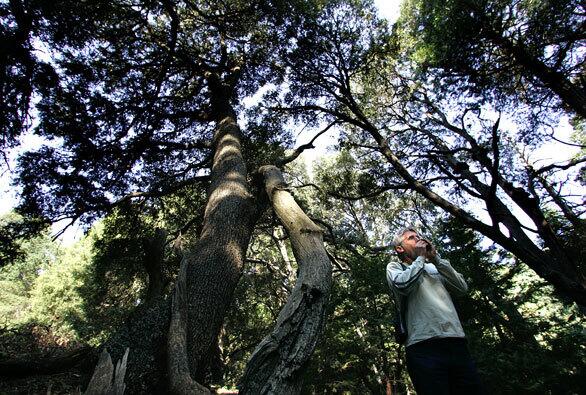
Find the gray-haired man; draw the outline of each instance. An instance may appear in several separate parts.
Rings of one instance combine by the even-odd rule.
[[[464,332],[448,290],[454,293],[466,293],[467,285],[462,275],[454,270],[448,261],[440,258],[434,246],[427,240],[421,238],[415,229],[407,228],[400,231],[393,240],[394,248],[401,262],[392,262],[387,265],[386,272],[387,280],[399,304],[404,297],[406,301],[406,319],[408,335],[406,342],[406,355],[408,372],[419,395],[434,394],[477,394],[482,392],[477,371],[468,351]]]

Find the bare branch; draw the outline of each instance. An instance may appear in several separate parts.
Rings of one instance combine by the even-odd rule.
[[[500,113],[499,116],[492,128],[492,137],[493,161],[493,165],[491,169],[490,168],[491,174],[490,196],[495,196],[497,187],[500,178],[499,171],[500,154],[499,145],[499,139],[498,130],[501,118]]]
[[[307,149],[311,149],[315,148],[313,144],[317,138],[324,134],[334,126],[339,124],[341,122],[333,121],[323,129],[314,136],[309,143],[304,144],[298,147],[289,155],[282,159],[277,161],[274,165],[281,168],[285,165],[293,161],[303,152]]]
[[[576,158],[568,161],[567,163],[563,164],[554,164],[548,165],[536,170],[534,170],[534,174],[538,175],[551,170],[555,169],[566,170],[581,163],[582,163],[586,162],[586,156],[585,156],[581,158]]]
[[[70,219],[70,222],[51,237],[51,240],[54,241],[64,234],[66,230],[70,227],[79,219],[80,215],[75,215],[77,216],[68,217],[66,217]],[[62,220],[67,218],[62,218],[58,220]],[[58,221],[54,221],[52,222],[56,222]]]
[[[208,140],[198,140],[194,142],[189,142],[181,143],[162,140],[151,140],[151,143],[168,148],[184,150],[199,149],[212,149],[212,142]]]
[[[165,189],[148,191],[142,191],[132,192],[128,194],[114,202],[113,202],[108,206],[111,208],[115,207],[127,201],[135,198],[144,197],[161,197],[172,193],[177,191],[186,186],[193,184],[197,182],[205,181],[209,180],[209,176],[196,176],[191,178],[190,178],[169,187]]]

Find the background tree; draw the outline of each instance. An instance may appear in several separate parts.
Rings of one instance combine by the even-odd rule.
[[[584,5],[578,1],[491,1],[459,0],[446,2],[416,0],[404,2],[397,30],[401,38],[400,44],[423,69],[440,68],[448,74],[469,78],[474,86],[482,91],[483,95],[496,96],[505,99],[512,97],[529,104],[533,110],[561,107],[584,118],[586,114],[586,87],[584,83],[584,56],[581,50],[584,44]]]
[[[451,219],[417,195],[397,194],[391,190],[360,200],[352,199],[360,184],[361,174],[371,166],[370,158],[360,153],[345,152],[335,160],[322,166],[314,182],[323,194],[319,201],[325,201],[333,229],[343,229],[329,247],[341,267],[336,267],[333,300],[337,302],[327,334],[312,367],[315,377],[329,377],[328,372],[332,373],[332,381],[319,380],[309,381],[314,389],[333,388],[355,391],[384,392],[384,381],[377,383],[374,369],[365,370],[373,361],[379,372],[387,372],[392,379],[394,393],[406,391],[401,375],[405,373],[391,333],[392,307],[387,298],[384,268],[389,259],[397,259],[391,252],[373,248],[362,235],[366,235],[379,246],[384,246],[392,233],[406,224],[419,223],[422,231],[435,241],[442,256],[448,259],[466,278],[471,291],[464,297],[456,299],[459,314],[486,387],[493,393],[527,392],[542,393],[560,388],[558,371],[568,372],[568,381],[563,384],[564,391],[571,392],[579,388],[579,372],[584,369],[584,354],[575,351],[577,331],[584,323],[576,305],[569,306],[555,296],[552,289],[505,251],[495,246],[481,247],[479,236],[460,223]],[[391,370],[383,370],[385,356],[390,363]],[[344,381],[337,372],[336,367],[345,369]],[[364,337],[357,336],[352,328],[360,328]],[[344,185],[342,197],[338,185]],[[382,333],[376,326],[381,325]]]
[[[583,320],[575,307],[562,304],[550,288],[503,250],[478,247],[479,237],[463,226],[443,218],[432,205],[414,195],[390,190],[366,199],[353,199],[365,182],[364,178],[371,166],[370,157],[347,151],[338,157],[325,160],[311,178],[296,166],[288,170],[295,198],[326,227],[327,248],[333,259],[334,285],[330,307],[330,319],[323,339],[305,374],[304,391],[360,391],[386,393],[389,386],[392,393],[405,393],[410,384],[406,376],[399,348],[393,340],[391,323],[393,308],[383,273],[386,263],[395,256],[384,248],[394,231],[408,223],[420,223],[423,231],[435,239],[441,254],[449,259],[467,278],[471,290],[467,298],[457,299],[458,309],[485,384],[494,393],[526,392],[542,393],[562,388],[568,392],[579,392],[585,356],[576,347],[582,337]],[[248,263],[235,294],[235,299],[221,333],[220,349],[213,359],[212,374],[220,374],[222,364],[227,375],[211,377],[210,382],[234,386],[238,383],[247,360],[258,342],[271,331],[272,323],[288,296],[297,268],[283,234],[270,214],[257,227],[248,254]],[[62,275],[51,277],[56,289],[66,288],[76,259],[84,257],[79,252],[70,254],[69,263],[54,272]],[[53,376],[53,388],[75,388],[76,379]],[[118,314],[121,306],[103,304],[102,316]],[[46,381],[36,382],[29,377],[26,382],[38,392],[46,389]],[[81,314],[75,328],[85,323],[91,328],[92,314]],[[135,300],[145,293],[145,283],[133,291]],[[19,344],[5,331],[2,344]],[[3,382],[3,390],[12,388],[13,380]],[[77,293],[76,300],[83,300],[84,294]],[[124,282],[123,277],[107,279]],[[139,306],[134,314],[145,312]],[[63,321],[66,328],[72,321]],[[76,308],[84,310],[83,303]],[[22,382],[18,388],[26,388]]]
[[[35,281],[40,272],[48,269],[54,262],[60,258],[61,252],[57,246],[52,242],[47,229],[41,234],[33,238],[25,239],[9,240],[13,247],[8,251],[2,248],[3,268],[1,279],[2,289],[2,309],[3,325],[7,327],[25,322],[30,312],[30,300],[34,287]],[[0,221],[2,225],[23,223],[24,219],[14,212],[10,212],[0,217]]]
[[[391,309],[382,277],[373,267],[389,258],[378,255],[395,228],[417,219],[428,230],[436,228],[434,204],[504,247],[583,307],[585,290],[580,259],[567,248],[580,242],[564,236],[578,233],[582,209],[555,185],[557,175],[582,163],[584,158],[538,166],[522,152],[556,139],[545,131],[557,125],[556,112],[548,119],[540,108],[530,120],[538,129],[516,136],[506,121],[512,103],[532,108],[531,100],[507,100],[511,90],[492,90],[470,79],[414,64],[408,35],[392,36],[367,1],[309,2],[138,2],[112,1],[79,5],[90,19],[71,20],[84,34],[66,46],[44,39],[50,54],[51,83],[34,95],[39,122],[33,132],[49,140],[41,148],[21,155],[18,184],[24,193],[20,210],[48,222],[64,219],[86,223],[114,211],[98,250],[97,283],[87,282],[89,296],[95,295],[105,316],[120,284],[133,280],[137,286],[124,294],[124,314],[131,314],[120,327],[106,327],[108,348],[118,360],[129,345],[131,349],[127,381],[132,392],[165,392],[167,376],[174,392],[207,391],[202,385],[219,378],[220,355],[233,364],[230,380],[239,375],[242,358],[267,333],[271,317],[288,317],[290,302],[317,295],[321,309],[328,294],[304,281],[303,266],[290,265],[282,235],[263,214],[269,202],[259,169],[266,164],[286,165],[314,142],[287,153],[292,144],[292,125],[315,129],[314,137],[339,127],[342,155],[312,183],[318,192],[302,204],[323,228],[339,281],[335,285],[334,328],[340,331],[321,348],[313,372],[331,372],[331,360],[351,377],[344,383],[309,381],[307,389],[403,390],[404,371],[384,322]],[[501,273],[486,261],[474,258],[486,270],[474,278],[480,289],[465,306],[480,306],[490,322],[470,320],[475,336],[504,349],[508,337],[528,339],[528,350],[541,355],[542,348],[554,347],[549,338],[574,332],[581,322],[572,305],[564,305],[567,326],[554,324],[541,332],[542,321],[530,322],[532,295],[542,304],[535,312],[562,305],[547,293],[538,294],[521,269],[495,285],[488,280]],[[237,317],[245,317],[246,330],[242,336],[229,332],[235,320],[224,323],[241,273],[252,283],[250,274],[262,266],[275,273],[275,279],[259,278],[250,292],[237,291],[255,303],[237,300]],[[296,392],[316,338],[313,334],[290,378]],[[580,54],[576,40],[561,63],[574,79],[578,65],[569,54]],[[272,252],[253,250],[267,241],[249,242],[262,229],[276,247]],[[560,371],[580,372],[584,361],[579,358],[560,362]],[[34,16],[49,28],[62,25],[41,7]],[[241,99],[260,91],[267,92],[257,107],[246,109]],[[16,28],[16,8],[4,8],[5,29]],[[281,363],[288,359],[286,341],[271,349]],[[165,229],[167,236],[163,253],[154,242],[157,228]],[[65,275],[55,276],[54,284],[78,278],[72,264]],[[172,243],[180,245],[183,257],[180,268],[170,253]],[[83,303],[78,299],[71,315],[85,322]],[[344,351],[356,334],[364,348]],[[97,292],[104,278],[114,280],[106,294]],[[517,220],[514,206],[528,214],[529,222]],[[539,388],[551,388],[554,376],[545,376]],[[451,234],[474,247],[476,242],[455,232]],[[261,302],[252,290],[276,299]],[[580,13],[564,25],[574,30]],[[346,299],[353,294],[363,297],[361,304]],[[317,313],[318,330],[323,322],[323,309]],[[556,345],[565,351],[572,347],[570,341]],[[294,336],[310,321],[301,319]],[[65,295],[70,289],[61,285],[54,290]],[[557,91],[545,84],[540,94]],[[486,7],[496,9],[505,3],[494,2]],[[521,17],[525,3],[512,14]],[[245,271],[246,258],[256,265]],[[489,215],[479,215],[478,202]],[[160,282],[161,267],[169,269]],[[515,381],[510,388],[527,388]],[[293,287],[295,269],[301,274]],[[514,293],[524,300],[511,302]],[[547,105],[562,107],[555,99]],[[366,287],[377,277],[381,283]],[[518,349],[520,361],[528,356]],[[459,15],[450,2],[449,12]]]
[[[498,108],[481,107],[486,99],[467,93],[465,84],[453,83],[438,76],[417,77],[409,62],[393,51],[393,43],[384,32],[384,26],[376,24],[375,19],[359,18],[359,11],[348,10],[343,17],[335,13],[325,14],[323,22],[307,29],[306,41],[300,41],[295,53],[282,55],[291,80],[295,82],[291,95],[273,104],[272,108],[301,120],[311,115],[315,119],[321,115],[323,122],[334,122],[346,126],[345,143],[371,156],[375,174],[385,174],[374,189],[363,196],[390,189],[407,189],[415,191],[463,222],[513,253],[566,296],[581,306],[586,304],[586,288],[580,260],[575,259],[564,246],[560,236],[547,220],[545,212],[549,207],[535,188],[535,174],[528,175],[521,159],[515,152],[517,137],[501,126]],[[480,204],[488,214],[488,220],[481,219],[471,208]],[[571,168],[585,159],[554,164],[553,168]],[[529,226],[518,220],[512,208],[520,210],[529,218]],[[539,241],[532,240],[528,234],[538,235]],[[541,174],[547,172],[545,166],[536,171]],[[357,18],[345,18],[355,12]],[[302,58],[299,53],[312,53]],[[377,164],[382,158],[387,164]]]

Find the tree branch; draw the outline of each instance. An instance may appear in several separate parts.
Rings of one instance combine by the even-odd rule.
[[[586,156],[585,156],[581,158],[577,158],[570,160],[565,164],[551,164],[538,169],[533,171],[534,175],[538,175],[548,171],[555,169],[566,170],[581,163],[582,163],[586,162]]]
[[[314,136],[309,143],[304,144],[298,147],[289,155],[284,158],[279,160],[275,162],[275,166],[282,168],[287,164],[295,160],[301,153],[307,149],[315,148],[313,144],[317,138],[324,134],[334,126],[339,124],[341,122],[333,121],[323,129]]]

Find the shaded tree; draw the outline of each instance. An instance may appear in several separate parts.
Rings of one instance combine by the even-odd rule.
[[[511,95],[535,107],[561,106],[582,117],[586,116],[586,87],[584,83],[584,60],[582,51],[584,43],[585,12],[584,5],[578,1],[493,1],[458,0],[449,2],[429,1],[409,1],[404,4],[398,27],[401,43],[411,57],[424,68],[443,68],[447,73],[467,77],[485,94]]]
[[[505,253],[492,246],[484,249],[480,247],[480,238],[455,220],[436,220],[438,238],[443,246],[442,255],[450,260],[468,280],[471,291],[466,298],[457,301],[457,307],[468,337],[470,346],[486,385],[491,393],[532,393],[557,392],[572,393],[580,390],[579,377],[585,366],[584,354],[574,346],[581,336],[575,332],[582,324],[577,307],[564,305],[553,294],[550,287]],[[558,379],[561,371],[566,379],[562,384]]]
[[[43,93],[38,104],[39,124],[34,132],[50,141],[46,145],[21,157],[17,184],[23,189],[21,210],[54,221],[61,219],[88,222],[125,205],[153,207],[181,194],[192,195],[184,215],[175,215],[172,233],[195,226],[198,234],[193,243],[186,246],[172,298],[153,298],[139,307],[107,344],[116,361],[131,346],[127,382],[132,392],[167,391],[167,379],[172,392],[206,392],[211,362],[218,354],[218,337],[243,270],[253,232],[275,189],[264,184],[257,170],[266,164],[285,165],[311,144],[284,155],[291,142],[287,114],[309,126],[323,128],[317,135],[335,126],[344,126],[341,143],[368,163],[360,174],[337,173],[330,177],[338,187],[329,192],[346,198],[346,208],[356,228],[340,257],[349,261],[362,259],[376,224],[363,221],[353,203],[366,196],[375,199],[390,191],[413,191],[507,248],[560,290],[584,307],[584,282],[579,263],[565,252],[558,230],[551,226],[525,167],[520,172],[510,142],[496,117],[487,117],[477,95],[455,99],[466,84],[454,83],[449,90],[436,89],[442,77],[423,79],[405,58],[398,59],[385,24],[377,19],[370,2],[353,1],[317,2],[271,2],[143,1],[135,3],[109,2],[93,20],[91,32],[75,45],[60,47],[47,40],[54,57],[50,64],[55,80]],[[326,283],[308,284],[303,273],[293,289],[291,303],[317,298],[317,309],[303,302],[304,313],[316,313],[317,324],[309,342],[297,337],[309,320],[300,319],[290,332],[278,332],[278,345],[267,338],[249,369],[245,386],[269,381],[259,373],[267,354],[272,366],[286,365],[285,381],[293,393],[301,388],[299,382],[323,323],[323,310],[328,287]],[[154,235],[155,222],[138,223],[136,234],[125,228],[128,251],[145,251],[146,241]],[[511,201],[528,214],[539,240],[526,237],[527,226],[516,220],[510,208]],[[247,111],[240,100],[260,90],[267,92],[260,105]],[[469,202],[482,202],[491,216],[484,222],[464,206]],[[302,341],[299,361],[287,361],[290,339]],[[383,368],[383,379],[390,383],[392,363],[370,349]],[[388,331],[380,321],[367,336],[383,343]],[[380,294],[362,288],[362,294],[374,297],[371,314],[380,312],[378,302],[387,303]],[[361,287],[370,274],[359,270],[348,285]],[[291,304],[287,302],[276,323],[290,323]],[[372,389],[377,376],[371,370],[363,385]],[[342,220],[341,233],[354,227]],[[205,187],[206,199],[193,198]],[[354,158],[348,153],[345,162],[351,166]],[[312,227],[311,235],[319,240],[318,230]],[[154,267],[142,258],[142,268]],[[465,124],[470,115],[473,126]]]
[[[392,40],[386,38],[383,26],[368,18],[345,18],[353,11],[349,9],[344,15],[332,13],[324,17],[323,23],[315,25],[304,34],[306,38],[290,56],[284,55],[283,62],[288,67],[290,80],[296,82],[291,94],[282,101],[274,102],[272,108],[297,119],[321,115],[324,122],[337,122],[347,127],[343,143],[373,157],[373,173],[384,174],[365,196],[392,189],[414,190],[436,205],[513,253],[570,299],[582,306],[586,305],[585,281],[580,261],[569,254],[556,231],[547,220],[542,195],[534,189],[535,179],[527,174],[514,149],[515,140],[500,126],[500,117],[481,107],[482,99],[476,96],[463,94],[465,86],[461,84],[441,85],[449,82],[442,78],[416,79],[408,62],[390,56],[393,52]],[[488,214],[488,220],[480,219],[467,205],[481,205]],[[522,210],[531,222],[530,226],[523,224],[512,211],[512,206]],[[552,166],[567,169],[583,162],[582,158],[568,163],[557,163]],[[534,241],[527,233],[538,235],[540,241]],[[302,58],[299,53],[313,53]]]
[[[0,152],[5,155],[8,149],[17,145],[19,136],[29,130],[33,124],[32,113],[35,101],[48,96],[61,82],[54,64],[47,60],[48,53],[61,47],[80,48],[90,39],[98,20],[112,12],[108,2],[97,1],[84,3],[83,7],[72,7],[68,1],[36,1],[11,0],[0,4],[0,91]]]

